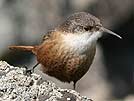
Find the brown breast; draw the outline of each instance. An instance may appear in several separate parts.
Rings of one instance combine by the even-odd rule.
[[[49,40],[43,43],[38,47],[37,54],[36,53],[38,62],[42,64],[43,65],[42,68],[43,72],[60,80],[64,82],[78,81],[88,70],[91,64],[95,54],[95,46],[88,51],[90,52],[85,54],[79,55],[81,54],[76,54],[76,53],[70,50],[65,48],[64,46],[65,45],[60,43],[63,43],[58,40]]]

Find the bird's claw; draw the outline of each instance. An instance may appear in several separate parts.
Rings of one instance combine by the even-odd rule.
[[[32,75],[30,74],[34,73],[34,68],[29,69],[28,67],[24,65],[24,66],[21,67],[26,69],[26,70],[25,74],[28,75]]]

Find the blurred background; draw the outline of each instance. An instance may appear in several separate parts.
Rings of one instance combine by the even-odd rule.
[[[40,43],[44,34],[49,30],[54,28],[58,24],[65,20],[66,17],[75,12],[85,11],[90,13],[101,19],[102,22],[105,27],[117,33],[123,37],[123,41],[113,36],[107,34],[99,40],[99,43],[97,47],[97,53],[94,60],[93,64],[88,72],[77,84],[76,90],[82,95],[87,96],[95,101],[134,101],[134,28],[134,21],[133,17],[134,9],[134,5],[133,0],[0,0],[0,59],[6,61],[12,65],[19,66],[25,66],[32,67],[36,62],[35,56],[30,53],[21,52],[15,51],[10,51],[8,48],[9,45],[36,45]],[[63,88],[73,88],[72,84],[63,83],[55,79],[44,74],[37,68],[41,67],[36,68],[36,72],[43,75],[44,79],[48,79],[53,81],[59,86]]]

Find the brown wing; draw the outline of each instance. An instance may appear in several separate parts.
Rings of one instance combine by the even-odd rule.
[[[46,41],[51,38],[52,34],[53,32],[54,34],[54,30],[52,30],[48,32],[43,36],[42,42]]]

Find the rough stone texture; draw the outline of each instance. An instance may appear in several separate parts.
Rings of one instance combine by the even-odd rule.
[[[92,101],[92,100],[86,97],[82,96],[80,96],[80,94],[73,90],[67,89],[62,89],[56,86],[53,82],[45,80],[39,75],[34,73],[28,75],[26,72],[26,68],[23,68],[11,66],[7,63],[4,61],[0,61],[0,101]]]

